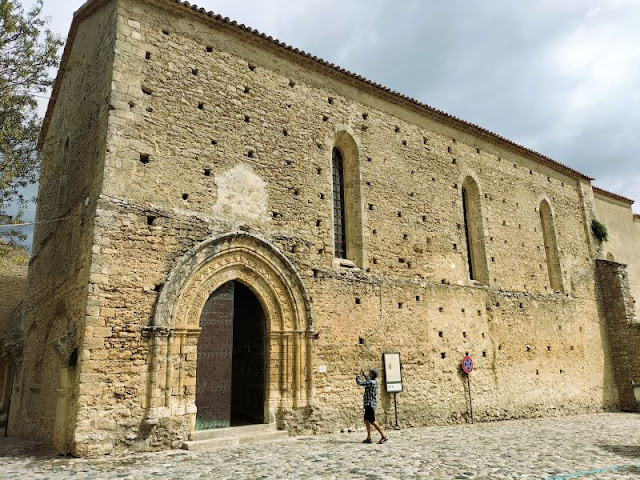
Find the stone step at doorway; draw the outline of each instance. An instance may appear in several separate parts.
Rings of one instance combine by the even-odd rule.
[[[192,432],[190,440],[182,443],[182,449],[198,451],[210,450],[218,448],[234,446],[247,443],[282,440],[287,438],[289,434],[284,430],[278,430],[276,424],[259,424],[207,430],[203,430]]]

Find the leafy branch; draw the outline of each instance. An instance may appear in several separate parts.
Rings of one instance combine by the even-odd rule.
[[[42,17],[43,4],[41,0],[37,0],[32,8],[26,12],[18,0],[0,0],[0,224],[20,223],[26,207],[31,200],[24,197],[24,189],[37,181],[40,163],[36,149],[37,140],[41,122],[37,112],[37,102],[33,94],[45,92],[53,83],[51,71],[58,63],[58,50],[64,42],[46,28],[47,20]],[[0,231],[0,235],[12,241],[25,238],[25,235],[16,230]],[[11,205],[17,208],[17,214],[12,216],[6,212]]]

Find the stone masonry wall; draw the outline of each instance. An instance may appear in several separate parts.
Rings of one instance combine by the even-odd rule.
[[[71,50],[66,52],[68,61],[42,150],[42,162],[36,219],[39,223],[35,230],[24,308],[26,332],[22,374],[14,385],[10,434],[52,441],[60,452],[70,451],[71,434],[75,427],[75,413],[78,390],[76,357],[85,340],[85,314],[93,236],[93,222],[98,194],[101,188],[113,53],[115,3],[110,3],[94,12],[79,24]]]
[[[17,247],[5,244],[0,241],[0,291],[2,295],[0,299],[0,357],[2,354],[2,340],[12,332],[8,332],[12,312],[24,298],[29,259],[30,255],[24,248]]]
[[[5,244],[0,241],[0,371],[0,426],[5,426],[7,419],[7,413],[10,402],[10,391],[13,373],[17,366],[22,348],[21,335],[19,327],[20,302],[24,299],[29,258],[29,254],[24,248]]]
[[[600,258],[607,259],[607,255],[613,255],[613,261],[627,265],[627,271],[630,290],[635,303],[636,318],[640,315],[640,250],[638,246],[640,242],[640,222],[635,220],[630,201],[624,201],[596,190],[594,195],[597,215],[599,220],[604,223],[607,228],[609,236],[608,240],[600,246]]]
[[[640,350],[640,326],[635,315],[635,303],[631,294],[627,269],[626,265],[602,260],[596,260],[604,312],[611,344],[616,346],[611,353],[615,370],[615,377],[619,392],[621,408],[626,411],[636,411],[637,407],[631,387],[631,382],[640,383],[640,360],[637,355]]]
[[[459,363],[465,353],[474,357],[474,414],[480,421],[612,409],[619,401],[597,298],[592,246],[588,227],[593,217],[593,198],[588,181],[562,169],[552,169],[487,140],[381,98],[270,43],[174,3],[124,0],[119,1],[103,188],[97,207],[87,302],[86,337],[81,347],[79,401],[74,450],[81,455],[166,447],[183,438],[188,424],[145,425],[151,350],[142,330],[153,322],[155,301],[178,258],[207,237],[240,230],[265,238],[293,263],[311,296],[316,335],[313,346],[313,399],[308,410],[285,419],[290,432],[339,430],[361,424],[360,395],[351,374],[355,368],[380,365],[383,351],[401,351],[405,389],[398,399],[402,426],[467,421],[468,409]],[[331,157],[336,138],[351,137],[350,164],[357,164],[362,232],[361,268],[342,267],[333,255]],[[461,189],[466,177],[473,177],[479,188],[489,286],[469,281]],[[542,199],[550,204],[558,243],[564,295],[550,290],[539,210]],[[393,419],[393,401],[382,392],[379,416],[385,424]]]

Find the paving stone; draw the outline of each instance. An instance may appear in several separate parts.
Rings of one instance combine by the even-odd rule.
[[[360,479],[383,480],[414,478],[445,479],[546,479],[561,480],[573,478],[607,480],[640,477],[640,414],[607,413],[580,416],[487,423],[463,426],[427,427],[389,431],[390,441],[384,445],[365,445],[361,443],[363,432],[292,438],[278,442],[241,445],[208,452],[186,452],[166,451],[123,456],[109,456],[91,459],[59,457],[46,445],[10,438],[0,438],[0,476],[3,480],[54,479],[98,480],[115,478],[136,480],[197,478],[204,479],[268,479],[287,478]]]

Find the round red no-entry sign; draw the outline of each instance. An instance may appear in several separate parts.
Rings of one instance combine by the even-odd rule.
[[[467,374],[471,373],[473,369],[473,362],[470,356],[465,356],[462,361],[462,365],[463,371]]]

